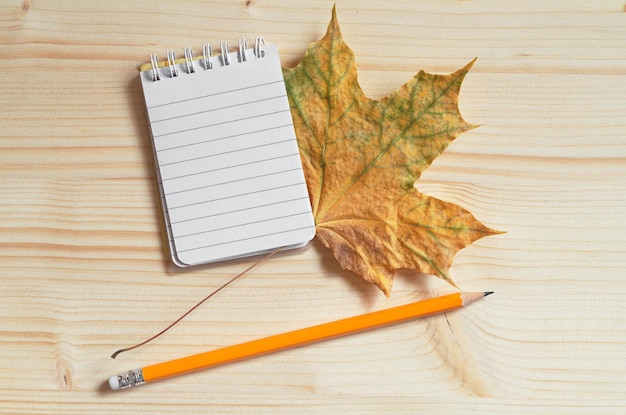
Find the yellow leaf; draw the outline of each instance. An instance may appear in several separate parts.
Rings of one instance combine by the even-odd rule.
[[[414,188],[414,183],[431,163],[459,134],[475,127],[463,120],[458,109],[458,96],[461,84],[474,61],[450,75],[433,75],[421,71],[394,93],[381,100],[366,98],[358,83],[353,51],[344,43],[333,7],[332,18],[325,37],[309,46],[300,64],[296,68],[283,70],[319,239],[331,250],[342,267],[351,270],[379,287],[386,295],[390,294],[395,269],[407,268],[438,276],[454,285],[448,271],[456,252],[479,238],[498,232],[484,226],[463,208],[422,194]]]

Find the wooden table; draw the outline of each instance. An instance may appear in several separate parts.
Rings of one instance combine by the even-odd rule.
[[[152,53],[215,42],[259,35],[280,46],[284,66],[296,65],[309,42],[320,39],[330,18],[332,1],[109,1],[104,2],[4,0],[0,8],[0,413],[260,413],[283,414],[306,413],[369,414],[392,413],[622,413],[626,411],[626,176],[626,8],[623,1],[422,1],[338,2],[338,16],[345,39],[355,52],[362,86],[369,97],[380,98],[393,91],[419,70],[448,74],[478,56],[462,88],[460,106],[465,119],[482,127],[462,135],[426,172],[416,185],[421,191],[468,208],[484,223],[507,234],[486,238],[459,252],[450,272],[463,290],[494,290],[496,294],[464,310],[281,353],[115,393],[103,384],[110,375],[129,369],[452,291],[451,287],[433,277],[404,271],[397,277],[391,299],[339,267],[326,248],[316,240],[304,249],[275,257],[229,287],[155,342],[111,360],[110,353],[155,334],[197,301],[252,263],[251,259],[181,272],[170,266],[164,253],[148,126],[137,69]]]

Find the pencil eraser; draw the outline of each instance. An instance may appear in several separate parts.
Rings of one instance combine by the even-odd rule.
[[[119,380],[118,379],[117,375],[114,375],[110,377],[108,382],[111,389],[114,390],[119,390],[120,388]]]

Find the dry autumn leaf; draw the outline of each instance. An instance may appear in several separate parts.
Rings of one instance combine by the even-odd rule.
[[[381,100],[373,100],[366,97],[358,84],[354,54],[344,42],[333,7],[332,18],[325,37],[309,46],[301,63],[295,68],[283,70],[315,220],[318,239],[331,250],[341,266],[354,272],[380,288],[386,295],[390,294],[395,269],[407,268],[438,276],[455,286],[448,272],[456,252],[480,238],[496,233],[476,220],[471,213],[460,207],[422,194],[414,187],[414,183],[432,162],[459,134],[475,127],[463,120],[458,109],[458,95],[462,81],[474,62],[449,75],[433,75],[421,71],[394,93]]]

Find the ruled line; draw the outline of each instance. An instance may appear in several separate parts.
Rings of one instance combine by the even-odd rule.
[[[168,195],[178,194],[193,191],[224,185],[232,184],[245,181],[259,178],[268,177],[281,174],[301,170],[297,167],[292,169],[288,169],[276,172],[268,173],[260,175],[233,180],[216,183],[209,185],[202,186],[168,193]]]
[[[284,93],[283,95],[275,96],[252,101],[248,101],[231,105],[218,107],[202,111],[191,113],[187,113],[182,115],[165,118],[157,120],[151,120],[151,124],[177,119],[208,113],[225,109],[230,109],[247,105],[254,104],[287,97]]]
[[[204,95],[196,97],[188,98],[184,99],[151,106],[147,106],[148,109],[162,107],[196,100],[206,98],[227,94],[234,92],[242,91],[261,87],[279,83],[283,83],[283,79],[260,84],[256,84],[251,86],[229,90],[211,94]]]
[[[188,177],[224,170],[245,166],[271,161],[277,160],[289,157],[299,156],[299,153],[294,153],[270,158],[261,160],[257,160],[249,162],[215,169],[205,170],[199,172],[193,173],[172,177],[166,178],[162,178],[162,182]]]
[[[187,144],[170,147],[161,149],[155,152],[160,153],[167,151],[188,147],[219,141],[234,138],[270,131],[287,127],[292,127],[292,124],[285,124],[283,125],[245,132],[212,139],[195,142]]]
[[[261,205],[253,206],[246,208],[239,209],[218,213],[207,215],[195,217],[178,221],[172,223],[177,224],[203,219],[225,215],[232,213],[236,213],[266,207],[292,202],[308,199],[308,195],[307,197],[303,197],[285,200]]]
[[[239,149],[232,150],[219,153],[210,154],[210,155],[196,157],[168,163],[163,163],[159,166],[167,166],[185,163],[188,162],[200,160],[209,158],[214,157],[222,156],[228,154],[237,153],[243,151],[262,148],[285,143],[293,141],[290,137],[289,139],[260,145],[247,147]]]
[[[209,248],[217,246],[224,245],[241,242],[248,240],[258,239],[270,236],[278,235],[311,228],[308,226],[302,227],[290,229],[278,232],[268,233],[260,235],[256,235],[251,237],[238,239],[224,242],[215,244],[211,244],[184,250],[177,250],[177,252],[187,252],[196,250]]]
[[[305,215],[309,213],[305,211],[287,215],[275,217],[243,223],[239,223],[236,225],[228,226],[220,228],[216,228],[204,231],[197,232],[181,235],[177,235],[176,238],[180,239],[188,237],[200,235],[232,229],[243,227],[260,223],[265,223],[278,220],[285,219],[291,217]]]
[[[243,193],[239,193],[232,196],[228,196],[209,200],[204,200],[200,202],[197,202],[184,205],[176,206],[168,208],[168,212],[174,210],[201,204],[205,204],[234,198],[244,196],[268,192],[274,190],[298,186],[305,184],[305,182],[296,183],[282,186],[280,186],[251,192]],[[171,222],[172,224],[176,224],[181,222]],[[225,212],[227,213],[231,211]]]
[[[157,135],[153,135],[154,139],[162,137],[169,136],[186,132],[199,130],[203,129],[232,123],[236,123],[242,121],[247,120],[264,117],[270,115],[278,114],[287,112],[291,112],[289,108],[286,109],[247,117],[216,123],[197,127],[181,130],[171,132]]]

